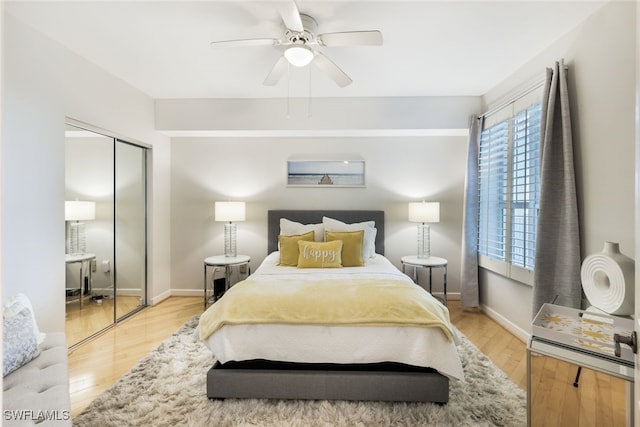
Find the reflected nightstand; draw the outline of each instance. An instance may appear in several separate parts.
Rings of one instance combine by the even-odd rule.
[[[92,276],[92,267],[91,263],[96,259],[96,255],[91,253],[86,253],[82,254],[65,254],[65,263],[68,265],[78,263],[79,265],[79,285],[80,291],[79,295],[80,307],[82,310],[83,304],[84,296],[91,296]]]

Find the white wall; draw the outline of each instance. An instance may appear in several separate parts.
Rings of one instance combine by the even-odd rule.
[[[2,281],[3,299],[22,291],[32,300],[39,324],[46,331],[63,331],[65,314],[64,213],[65,186],[64,171],[65,161],[64,130],[65,116],[153,145],[153,190],[152,199],[153,225],[150,293],[151,297],[169,292],[168,203],[166,197],[169,172],[169,139],[154,131],[153,101],[145,95],[13,18],[5,11],[2,27],[4,43],[2,108],[3,112],[2,143]]]
[[[635,253],[634,228],[634,185],[635,181],[634,142],[635,123],[634,118],[635,98],[636,40],[635,2],[614,1],[606,5],[576,29],[559,40],[524,66],[516,73],[485,95],[485,101],[489,106],[521,83],[544,74],[544,69],[563,57],[569,68],[569,87],[571,95],[572,120],[581,235],[582,257],[601,251],[605,241],[619,242],[621,251],[632,258]],[[505,319],[522,332],[530,332],[532,288],[508,280],[489,272],[482,272],[481,299],[488,312]]]
[[[172,164],[172,236],[172,289],[180,293],[201,295],[203,283],[203,258],[223,252],[223,224],[214,222],[213,209],[215,200],[243,200],[247,202],[247,220],[238,224],[238,251],[251,256],[254,270],[267,254],[267,209],[380,209],[386,212],[386,256],[399,267],[400,256],[416,254],[416,224],[407,221],[408,202],[423,200],[441,201],[441,222],[432,226],[432,254],[449,258],[448,288],[451,293],[459,292],[462,208],[467,146],[467,136],[432,136],[428,137],[291,138],[173,138],[171,154]],[[294,188],[286,186],[286,162],[290,155],[305,153],[357,153],[366,160],[366,188]],[[434,290],[440,290],[442,278],[434,271]]]

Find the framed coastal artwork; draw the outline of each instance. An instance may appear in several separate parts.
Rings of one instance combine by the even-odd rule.
[[[340,156],[329,159],[315,159],[309,156],[300,158],[290,158],[287,163],[287,186],[294,187],[365,187],[365,161],[352,155],[350,156]]]

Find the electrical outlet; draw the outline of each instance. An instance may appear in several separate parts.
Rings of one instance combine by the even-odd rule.
[[[96,272],[97,268],[97,263],[95,259],[91,260],[91,270],[92,272]]]
[[[247,272],[247,265],[245,264],[243,264],[239,266],[239,272],[242,274],[246,274]]]

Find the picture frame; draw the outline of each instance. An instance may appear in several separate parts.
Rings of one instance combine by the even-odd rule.
[[[344,156],[340,157],[328,159],[301,158],[289,159],[287,162],[287,187],[324,187],[329,188],[352,187],[365,187],[365,161],[361,158],[354,158],[354,156]]]

